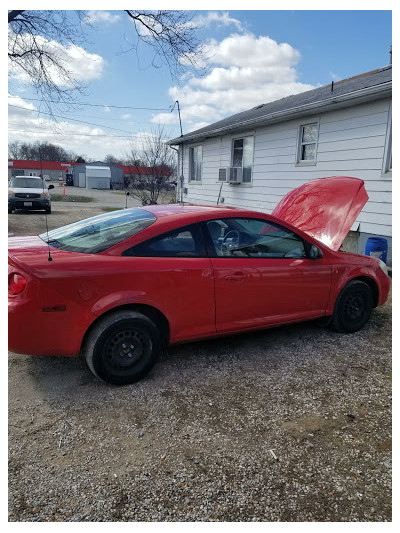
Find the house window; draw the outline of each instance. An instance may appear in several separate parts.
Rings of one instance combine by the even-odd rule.
[[[317,146],[318,130],[318,124],[316,121],[315,123],[305,124],[300,126],[299,136],[299,140],[298,163],[315,163],[316,161]]]
[[[252,181],[252,173],[254,150],[254,138],[255,137],[251,136],[233,140],[232,161],[232,166],[242,168],[242,183],[248,183]]]
[[[384,163],[384,173],[391,173],[392,171],[392,132],[391,117],[389,122],[387,135],[386,142],[385,152]]]
[[[29,176],[37,176],[37,173],[35,172],[29,172]]]
[[[202,175],[202,146],[200,145],[189,148],[189,163],[190,181],[201,181]]]
[[[386,172],[392,172],[392,141],[391,136],[390,134],[390,139],[388,147],[386,165]]]

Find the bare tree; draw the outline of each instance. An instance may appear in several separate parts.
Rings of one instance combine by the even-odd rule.
[[[77,155],[71,151],[69,152],[60,146],[50,143],[37,141],[33,143],[14,141],[8,145],[8,149],[9,157],[13,159],[28,160],[39,160],[46,161],[67,162],[74,161],[77,159]]]
[[[83,89],[74,78],[55,44],[78,46],[85,41],[84,31],[81,24],[85,13],[81,11],[70,12],[55,10],[13,10],[8,12],[8,55],[10,71],[22,77],[33,85],[39,97],[46,103],[73,102],[73,94]],[[50,111],[52,106],[46,105]]]
[[[203,48],[195,33],[196,27],[188,11],[179,10],[139,11],[126,10],[126,12],[133,21],[135,26],[137,37],[136,43],[132,43],[132,48],[137,49],[138,42],[141,41],[152,47],[154,51],[153,67],[161,66],[156,62],[159,60],[168,65],[170,72],[173,76],[183,69],[185,66],[190,65],[199,69],[204,52]]]
[[[124,163],[122,160],[117,158],[111,154],[108,154],[103,161],[109,165],[123,165]]]
[[[46,107],[51,111],[51,104],[73,104],[76,91],[83,91],[83,86],[76,80],[61,56],[58,44],[69,46],[78,46],[86,41],[85,34],[90,22],[84,11],[46,10],[13,10],[8,12],[9,31],[8,36],[9,45],[8,54],[10,70],[22,77],[32,84],[41,100],[45,102]],[[171,74],[178,71],[186,65],[193,65],[202,53],[200,44],[195,35],[196,29],[187,11],[140,11],[126,10],[127,14],[133,22],[132,26],[136,41],[130,43],[130,49],[136,49],[140,41],[153,48],[154,54],[153,66],[158,66],[157,58],[168,65]]]
[[[11,159],[22,159],[20,158],[21,150],[21,145],[20,141],[13,141],[8,144],[8,157]]]
[[[167,145],[165,131],[161,128],[154,133],[146,137],[143,142],[143,145],[139,152],[136,148],[132,148],[130,154],[127,156],[128,176],[126,185],[130,195],[135,198],[139,199],[143,205],[150,204],[156,204],[161,193],[173,189],[176,184],[176,171],[177,165],[176,156],[176,152]],[[139,160],[143,164],[139,166],[136,164]]]

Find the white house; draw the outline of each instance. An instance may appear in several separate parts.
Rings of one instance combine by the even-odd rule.
[[[168,144],[179,146],[179,173],[181,178],[178,201],[199,204],[221,204],[251,209],[270,213],[286,193],[310,179],[337,175],[358,177],[364,180],[369,199],[352,228],[343,249],[364,253],[367,237],[380,236],[386,238],[389,246],[388,263],[391,264],[391,183],[392,179],[391,114],[392,70],[390,65],[345,80],[253,108],[172,140]]]

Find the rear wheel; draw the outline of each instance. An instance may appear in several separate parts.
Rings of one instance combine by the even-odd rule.
[[[333,329],[340,332],[349,333],[358,331],[368,322],[373,306],[373,297],[371,289],[365,282],[358,280],[352,280],[342,290],[337,299],[330,324]]]
[[[12,214],[13,213],[13,209],[9,207],[8,210],[8,214]]]
[[[161,349],[161,340],[159,332],[156,326],[146,315],[132,311],[126,310],[113,313],[107,316],[97,324],[89,334],[83,353],[90,369],[97,377],[104,381],[117,385],[121,385],[133,383],[144,377],[155,364]]]

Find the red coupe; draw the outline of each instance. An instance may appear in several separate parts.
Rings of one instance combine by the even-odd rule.
[[[341,332],[356,332],[368,321],[372,308],[386,301],[390,286],[386,266],[376,258],[340,252],[342,242],[368,198],[362,180],[346,177],[315,179],[289,193],[279,204],[271,215],[245,210],[219,206],[163,205],[121,210],[100,215],[35,236],[9,238],[9,347],[13,352],[36,355],[85,356],[88,366],[97,377],[114,384],[127,384],[139,380],[153,367],[160,352],[166,345],[286,324],[328,316],[332,327]]]

